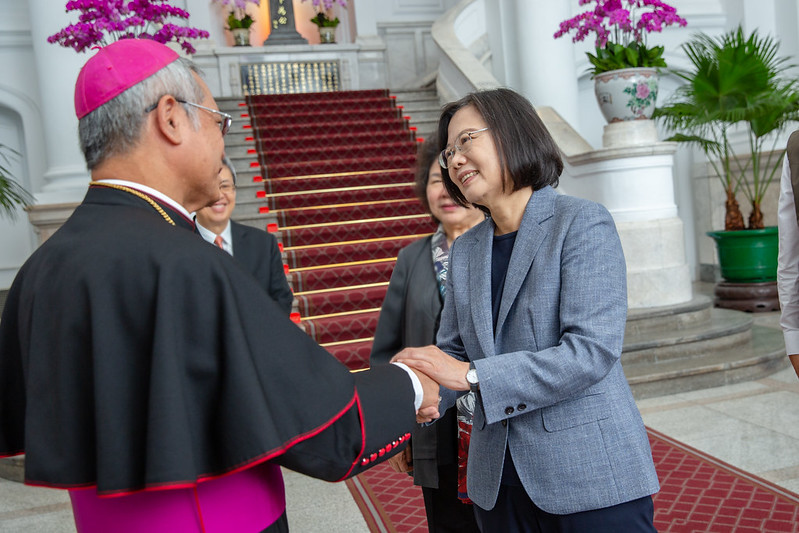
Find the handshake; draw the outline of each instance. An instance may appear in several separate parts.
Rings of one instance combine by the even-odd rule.
[[[416,416],[418,423],[427,423],[440,417],[439,409],[441,398],[439,394],[440,386],[457,391],[469,390],[469,385],[466,379],[466,374],[469,369],[469,363],[461,361],[445,353],[433,345],[421,347],[405,348],[394,356],[391,361],[405,364],[417,375],[423,387],[424,397]]]

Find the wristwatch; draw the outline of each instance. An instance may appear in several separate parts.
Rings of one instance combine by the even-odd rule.
[[[476,370],[473,362],[470,362],[469,369],[466,374],[466,380],[468,383],[471,391],[476,393],[479,389],[479,382]]]

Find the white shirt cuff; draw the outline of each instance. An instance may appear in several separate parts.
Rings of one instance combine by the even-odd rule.
[[[788,330],[783,332],[786,347],[786,351],[788,355],[799,354],[799,331],[795,330]]]
[[[396,365],[406,371],[410,377],[413,385],[415,396],[414,402],[414,406],[415,412],[419,410],[422,404],[424,394],[422,385],[419,379],[413,371],[406,365],[402,363],[398,362],[393,362],[392,364]]]

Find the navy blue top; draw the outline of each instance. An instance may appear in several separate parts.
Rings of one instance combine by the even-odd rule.
[[[496,329],[501,301],[508,267],[514,245],[517,232],[515,231],[510,233],[493,237],[492,264],[491,276],[492,290],[492,299],[493,327],[496,335]]]
[[[508,267],[515,242],[517,231],[499,236],[494,236],[493,240],[491,277],[492,289],[492,301],[493,325],[495,336],[502,296]],[[522,486],[508,448],[506,450],[501,483],[505,485]]]

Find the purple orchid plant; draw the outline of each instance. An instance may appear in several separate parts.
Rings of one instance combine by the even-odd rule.
[[[247,7],[251,4],[256,6],[260,6],[260,0],[214,0],[218,3],[228,7],[230,11],[227,18],[228,29],[248,29],[255,21],[246,11]]]
[[[634,67],[667,67],[663,56],[664,46],[647,47],[646,38],[648,33],[661,32],[663,28],[675,24],[686,27],[686,20],[678,16],[675,8],[659,0],[579,0],[579,5],[596,4],[593,10],[586,11],[561,23],[559,29],[554,35],[556,39],[575,30],[572,42],[582,41],[591,34],[595,34],[596,55],[587,53],[590,62],[593,66],[591,73],[595,75],[612,70]]]
[[[161,43],[176,41],[186,53],[191,54],[197,52],[188,39],[209,38],[207,31],[166,22],[167,18],[172,17],[188,20],[189,12],[171,5],[165,0],[73,0],[66,3],[66,12],[77,11],[81,13],[77,23],[71,24],[47,39],[49,43],[55,43],[82,52],[94,46],[105,45],[117,40],[129,38],[148,38]]]
[[[340,22],[338,17],[330,18],[329,11],[336,5],[346,8],[347,6],[347,0],[312,0],[312,4],[316,10],[318,14],[310,20],[319,27],[336,27]]]

